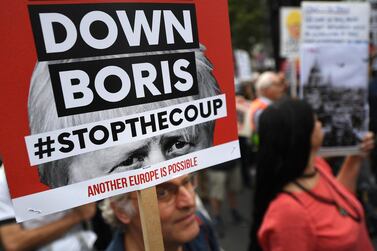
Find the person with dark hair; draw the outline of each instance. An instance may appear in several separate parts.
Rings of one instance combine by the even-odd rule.
[[[323,141],[323,135],[321,124],[317,119],[311,107],[304,101],[288,99],[284,99],[268,107],[261,115],[259,123],[259,131],[260,141],[256,180],[256,188],[254,204],[254,220],[251,232],[251,241],[250,250],[273,250],[286,251],[297,250],[304,251],[308,250],[335,251],[339,250],[366,251],[373,250],[372,244],[368,236],[363,209],[355,196],[356,183],[363,158],[374,146],[373,133],[366,133],[360,146],[360,154],[346,157],[341,169],[336,178],[331,174],[331,169],[325,161],[316,155]]]

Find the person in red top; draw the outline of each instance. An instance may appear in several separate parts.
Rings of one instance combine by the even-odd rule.
[[[250,250],[279,251],[370,251],[374,250],[367,232],[363,208],[354,195],[357,178],[363,158],[374,146],[373,134],[367,132],[360,146],[362,154],[358,155],[347,156],[337,177],[333,176],[330,168],[324,160],[317,157],[317,152],[323,141],[322,125],[316,118],[310,106],[305,101],[285,99],[270,106],[261,114],[259,131],[260,141],[259,156],[257,169],[256,188],[254,207],[254,222],[252,227]]]

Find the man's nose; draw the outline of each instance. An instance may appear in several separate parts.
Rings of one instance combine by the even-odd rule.
[[[176,207],[179,208],[190,208],[195,206],[195,192],[186,188],[187,187],[180,186],[177,192],[176,199]]]
[[[151,148],[148,157],[148,164],[153,164],[161,162],[166,160],[166,158],[163,151],[162,150],[159,145],[155,144],[151,144]]]

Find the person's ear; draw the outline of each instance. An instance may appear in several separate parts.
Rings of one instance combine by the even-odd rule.
[[[118,220],[124,224],[129,224],[131,221],[132,217],[121,208],[117,206],[113,203],[111,203],[111,206],[114,212],[115,216]]]
[[[270,86],[268,87],[263,88],[260,90],[260,94],[264,97],[268,97],[270,95],[270,91],[268,90],[270,90]]]

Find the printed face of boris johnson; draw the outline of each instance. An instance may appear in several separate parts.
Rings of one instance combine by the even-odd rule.
[[[113,173],[141,168],[193,152],[210,147],[212,144],[212,137],[207,133],[203,127],[198,127],[192,130],[182,129],[158,136],[142,140],[132,143],[93,152],[76,156],[69,166],[69,179],[68,183],[74,183],[93,178]]]
[[[44,163],[38,166],[40,181],[51,188],[55,188],[102,176],[112,173],[140,168],[212,146],[212,142],[214,125],[215,121],[211,121],[174,132],[118,146]],[[196,71],[198,78],[199,93],[195,95],[132,106],[122,107],[100,111],[90,112],[63,117],[59,117],[56,110],[50,75],[48,70],[49,64],[42,62],[37,64],[31,80],[28,104],[29,122],[31,134],[37,134],[86,124],[140,113],[217,95],[222,93],[212,73],[213,67],[207,59],[201,50],[195,52]]]

